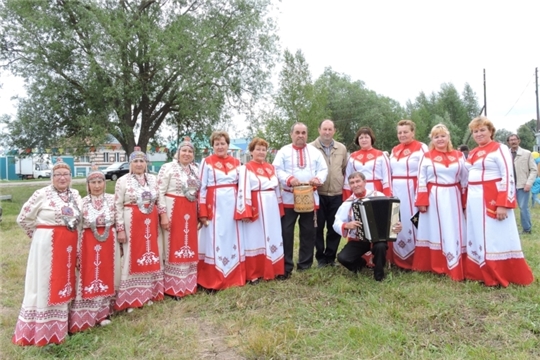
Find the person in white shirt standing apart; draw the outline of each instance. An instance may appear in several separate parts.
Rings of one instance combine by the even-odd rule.
[[[532,228],[531,217],[529,208],[530,190],[537,176],[537,168],[530,151],[527,150],[520,147],[520,137],[516,134],[511,134],[507,139],[512,155],[514,166],[514,174],[517,192],[517,200],[520,211],[520,217],[522,228],[524,234],[531,234]]]
[[[285,215],[281,218],[285,264],[285,274],[278,277],[278,279],[288,279],[294,267],[293,257],[294,237],[294,230],[297,219],[299,218],[299,237],[300,241],[299,252],[299,257],[297,265],[297,270],[307,270],[312,266],[314,249],[316,219],[315,214],[319,204],[319,198],[317,190],[313,191],[315,211],[299,213],[294,210],[294,202],[293,187],[308,183],[315,188],[321,186],[327,178],[328,170],[325,160],[321,152],[311,145],[307,144],[308,134],[307,126],[301,122],[297,122],[292,126],[291,133],[292,144],[285,145],[278,152],[273,162],[279,182],[282,187],[282,193]]]
[[[346,147],[341,143],[335,140],[334,137],[336,131],[333,121],[328,119],[323,121],[318,125],[319,137],[310,144],[316,147],[320,151],[326,161],[328,169],[328,175],[326,181],[318,188],[319,198],[319,208],[317,211],[317,224],[315,240],[315,257],[318,263],[318,267],[333,266],[335,265],[337,250],[341,240],[341,235],[334,231],[333,226],[336,213],[343,201],[342,196],[342,192],[344,181],[344,174],[347,164],[348,155]],[[326,242],[324,231],[326,225]]]

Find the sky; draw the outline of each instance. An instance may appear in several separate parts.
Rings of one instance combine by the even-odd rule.
[[[362,80],[366,87],[405,105],[408,100],[413,101],[422,91],[428,94],[439,91],[442,83],[452,83],[460,93],[467,82],[476,93],[481,108],[483,104],[483,71],[486,71],[487,116],[493,121],[497,129],[504,128],[513,132],[522,124],[536,117],[535,68],[540,67],[540,0],[491,1],[477,0],[430,0],[283,0],[277,4],[277,21],[282,50],[288,49],[293,53],[301,49],[311,70],[313,80],[320,76],[326,67],[350,76],[353,81]],[[17,94],[24,96],[22,81],[2,73],[0,83],[0,114],[14,114],[15,109],[10,97]]]
[[[315,80],[329,66],[336,72],[349,75],[353,81],[362,80],[366,87],[405,105],[408,100],[413,101],[422,91],[428,94],[439,91],[442,83],[452,83],[461,94],[466,82],[474,89],[481,108],[484,102],[483,71],[486,71],[487,116],[496,127],[514,131],[522,124],[536,118],[535,68],[540,67],[540,0],[491,1],[475,0],[434,0],[428,1],[408,0],[282,0],[278,14],[279,34],[282,46],[293,52],[301,48]]]

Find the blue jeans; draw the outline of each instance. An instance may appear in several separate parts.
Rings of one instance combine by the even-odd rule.
[[[531,231],[531,218],[530,214],[529,205],[530,191],[526,192],[522,189],[517,189],[517,199],[518,205],[520,209],[520,218],[523,231]]]

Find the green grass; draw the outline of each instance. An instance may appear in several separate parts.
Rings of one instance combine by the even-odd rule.
[[[168,299],[128,314],[124,312],[113,317],[113,324],[103,328],[97,327],[69,337],[63,345],[42,348],[14,346],[10,341],[22,300],[26,262],[30,241],[14,221],[21,207],[36,187],[2,187],[1,192],[13,194],[13,202],[3,202],[4,218],[1,224],[0,257],[0,359],[190,359],[209,358],[232,359],[242,358],[253,359],[530,359],[540,358],[540,218],[540,206],[533,209],[533,235],[523,236],[522,243],[527,260],[537,278],[530,287],[491,288],[475,282],[455,282],[442,276],[391,269],[385,281],[376,283],[367,269],[356,276],[341,267],[314,269],[301,273],[294,273],[290,280],[282,282],[263,282],[255,286],[228,289],[214,294],[198,293],[177,302]],[[107,192],[114,192],[114,183],[107,182]],[[83,185],[76,185],[82,195],[87,194]]]

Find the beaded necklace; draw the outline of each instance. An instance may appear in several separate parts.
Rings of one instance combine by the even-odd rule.
[[[147,215],[153,212],[154,205],[154,201],[152,201],[152,194],[150,190],[149,192],[148,186],[148,182],[145,174],[143,174],[145,182],[142,186],[136,174],[132,174],[132,177],[136,183],[138,187],[138,191],[137,198],[136,202],[139,209],[143,214]],[[145,206],[144,201],[148,201],[148,206]]]
[[[68,189],[62,192],[61,192],[53,186],[54,191],[55,190],[57,197],[65,203],[61,208],[61,217],[68,230],[73,231],[77,228],[79,221],[80,212],[73,198],[71,191]]]
[[[181,181],[181,190],[186,199],[193,203],[197,198],[197,191],[200,189],[201,183],[198,177],[194,173],[190,165],[185,166],[179,163],[177,163],[182,171],[186,174],[186,181]]]
[[[94,236],[98,241],[103,242],[107,240],[109,236],[110,230],[113,223],[111,216],[110,208],[108,204],[104,193],[101,199],[97,196],[95,200],[101,202],[100,206],[94,206],[94,199],[91,194],[89,197],[88,212],[88,220],[91,229]],[[105,228],[103,233],[100,235],[97,229],[98,225]]]

